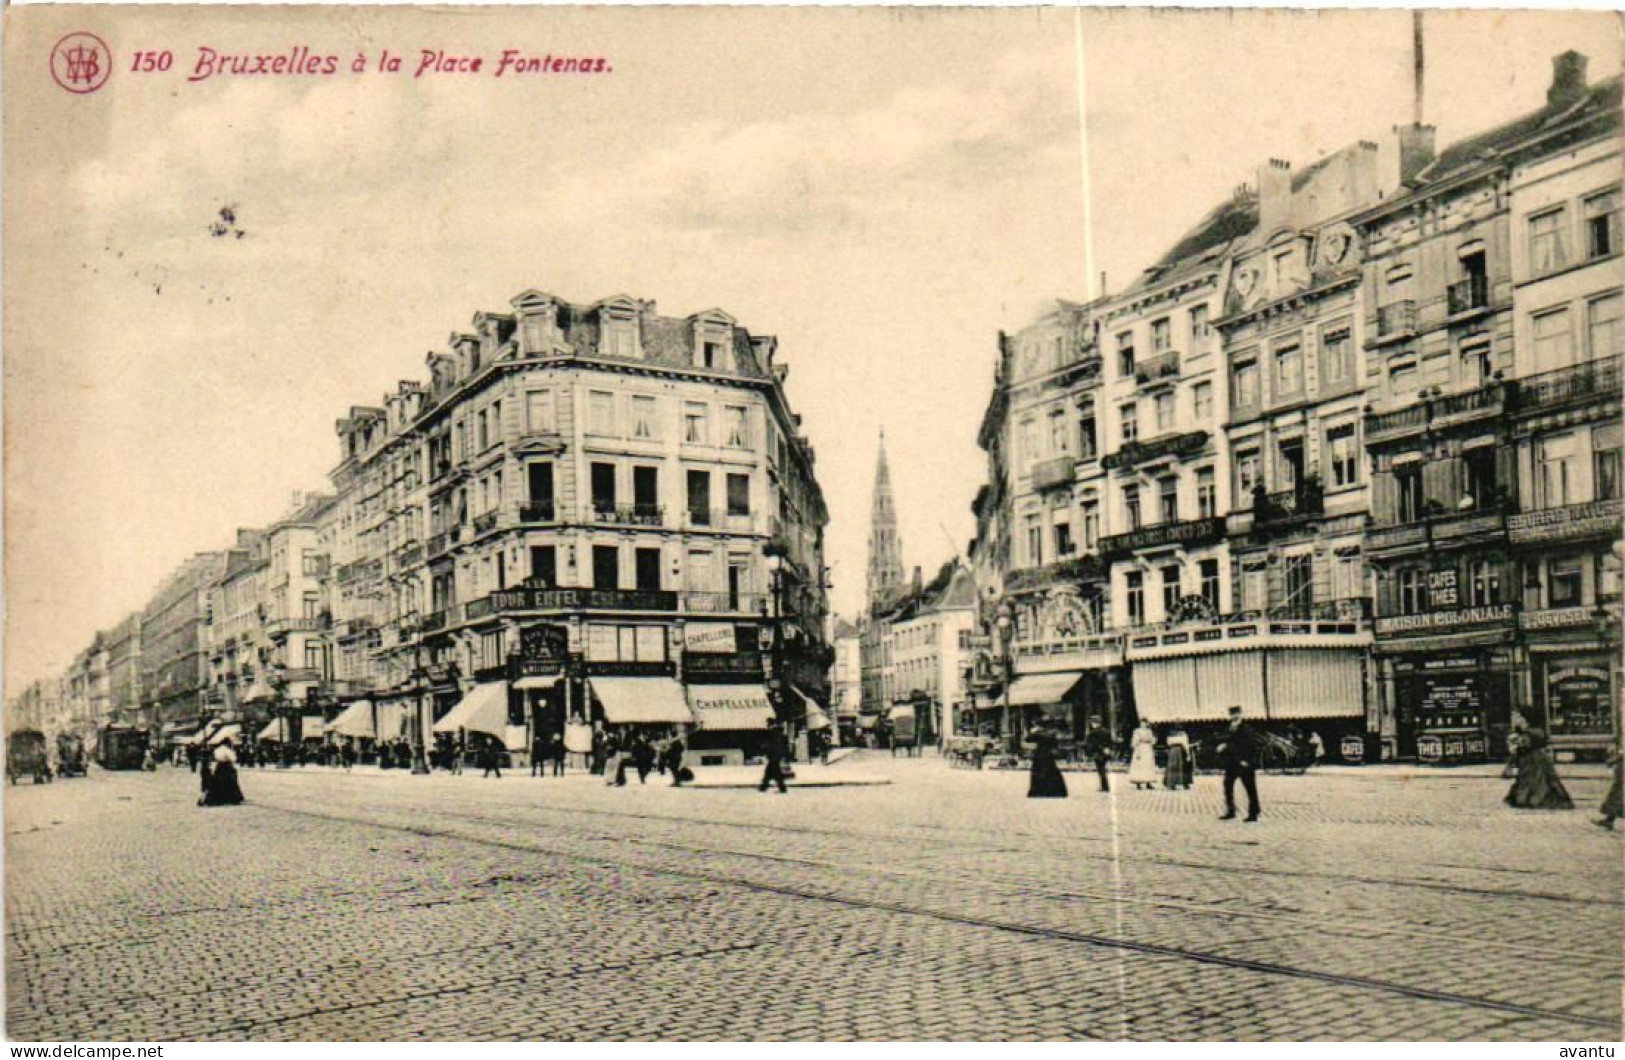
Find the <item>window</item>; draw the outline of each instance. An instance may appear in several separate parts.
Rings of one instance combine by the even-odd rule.
[[[750,475],[744,474],[728,473],[726,479],[728,514],[732,516],[748,516],[750,512]]]
[[[1158,394],[1155,400],[1155,414],[1158,434],[1172,431],[1175,427],[1176,411],[1175,396],[1173,391],[1169,390]]]
[[[1192,387],[1193,417],[1197,424],[1208,422],[1212,416],[1212,384],[1208,382],[1197,382]]]
[[[1180,569],[1178,565],[1166,565],[1161,568],[1160,575],[1162,590],[1162,599],[1163,615],[1165,620],[1171,620],[1176,612],[1181,593],[1180,580]]]
[[[709,488],[710,488],[710,472],[705,470],[688,470],[686,478],[688,507],[691,520],[695,525],[708,526],[711,521]]]
[[[1054,455],[1063,455],[1069,453],[1069,433],[1064,409],[1056,408],[1049,413],[1050,452]]]
[[[1209,334],[1208,307],[1205,303],[1191,307],[1189,311],[1190,333],[1193,343],[1197,340],[1205,337]]]
[[[1153,321],[1151,325],[1151,342],[1153,355],[1167,352],[1171,347],[1171,326],[1170,319],[1165,317]]]
[[[1353,424],[1344,424],[1329,428],[1326,436],[1329,466],[1329,481],[1334,489],[1354,485],[1359,481],[1359,454],[1355,439],[1355,428]]]
[[[1423,571],[1418,568],[1408,568],[1399,572],[1398,582],[1400,614],[1414,614],[1422,612],[1425,607],[1425,592]]]
[[[659,495],[659,468],[655,466],[633,466],[633,500],[635,511],[642,521],[653,520],[658,522],[661,514]]]
[[[727,445],[734,448],[750,448],[748,420],[748,408],[735,406],[725,406],[728,432]]]
[[[1143,576],[1141,572],[1131,571],[1125,575],[1127,613],[1129,625],[1136,626],[1144,624],[1145,618]]]
[[[1532,316],[1532,325],[1535,367],[1537,372],[1565,367],[1573,362],[1572,342],[1569,309],[1563,307]]]
[[[1353,366],[1350,330],[1346,325],[1323,332],[1321,338],[1321,386],[1323,390],[1348,384],[1353,381]]]
[[[687,402],[684,406],[684,442],[690,444],[704,445],[709,444],[708,413],[708,406],[702,403]]]
[[[1361,581],[1362,575],[1360,559],[1357,555],[1337,557],[1332,570],[1332,599],[1348,600],[1363,596]]]
[[[1461,350],[1462,380],[1465,386],[1474,388],[1486,386],[1492,382],[1494,369],[1490,346],[1488,342],[1476,341],[1471,344],[1464,344]]]
[[[1622,308],[1625,304],[1625,297],[1616,292],[1591,299],[1587,304],[1587,353],[1591,359],[1600,359],[1616,355],[1625,349],[1625,345],[1622,341]]]
[[[1064,557],[1072,555],[1074,547],[1069,523],[1061,522],[1055,525],[1053,530],[1055,542],[1055,550],[1057,557]]]
[[[1531,271],[1537,275],[1563,268],[1568,263],[1565,242],[1566,210],[1560,207],[1529,218],[1529,243]]]
[[[1216,495],[1214,470],[1210,466],[1196,470],[1196,489],[1198,509],[1198,518],[1206,519],[1216,517]]]
[[[1093,406],[1079,409],[1079,454],[1081,459],[1087,460],[1094,459],[1098,453],[1096,427]]]
[[[490,439],[488,425],[488,412],[481,409],[477,414],[476,419],[477,426],[476,431],[478,451],[483,451],[490,446]]]
[[[1548,564],[1548,606],[1554,608],[1582,605],[1583,581],[1582,567],[1579,558],[1551,559]]]
[[[1241,498],[1241,503],[1250,505],[1254,493],[1261,484],[1260,453],[1255,449],[1238,451],[1235,458],[1237,497]]]
[[[1472,607],[1485,607],[1499,602],[1500,594],[1499,572],[1495,563],[1487,559],[1471,560],[1468,565],[1468,595],[1467,606]]]
[[[593,587],[599,589],[619,589],[619,550],[617,546],[594,545],[592,550],[593,570]]]
[[[1620,239],[1618,205],[1619,193],[1617,189],[1587,198],[1584,202],[1585,232],[1587,261],[1618,253],[1620,249]]]
[[[1233,408],[1241,410],[1257,406],[1259,399],[1259,383],[1256,359],[1250,357],[1234,361],[1231,370],[1231,400]]]
[[[722,352],[722,343],[711,341],[702,342],[701,358],[703,366],[709,368],[715,368],[721,366]]]
[[[712,573],[712,553],[707,550],[694,550],[689,553],[685,569],[684,587],[690,591],[713,591]]]
[[[323,645],[319,642],[307,642],[304,647],[304,666],[319,675],[323,675],[324,669],[324,656]]]
[[[1459,507],[1463,510],[1486,510],[1495,504],[1499,493],[1496,478],[1496,450],[1492,447],[1480,447],[1463,452],[1460,463],[1461,471],[1461,483]]]
[[[318,553],[307,550],[302,553],[302,572],[306,577],[322,575],[323,557]]]
[[[1277,398],[1300,394],[1303,390],[1303,377],[1301,351],[1298,343],[1294,342],[1289,345],[1276,349],[1274,353],[1275,373],[1275,394]]]
[[[1124,404],[1120,409],[1121,435],[1124,444],[1135,441],[1138,435],[1137,426],[1137,407],[1135,403]]]
[[[1608,551],[1596,553],[1597,563],[1597,582],[1596,591],[1599,600],[1614,602],[1621,597],[1622,565],[1621,559]]]
[[[1560,507],[1574,502],[1576,498],[1576,441],[1573,435],[1561,435],[1542,439],[1537,442],[1538,456],[1538,482],[1541,494],[1539,500],[1542,507],[1549,508]]]
[[[656,424],[656,399],[652,396],[634,395],[631,400],[631,408],[633,425],[632,436],[638,439],[653,439],[657,437]]]
[[[1128,530],[1133,531],[1141,528],[1141,518],[1139,490],[1136,485],[1123,486],[1122,494],[1125,513]]]
[[[1117,336],[1118,350],[1118,373],[1120,378],[1127,378],[1133,376],[1135,369],[1134,339],[1131,331],[1121,333]]]
[[[543,587],[556,587],[558,583],[557,578],[557,568],[556,547],[552,545],[530,546],[530,580]]]
[[[1017,463],[1023,466],[1037,459],[1039,455],[1039,444],[1037,423],[1034,418],[1028,417],[1022,421],[1018,438],[1018,446]]]
[[[1166,523],[1178,521],[1178,481],[1176,476],[1169,475],[1159,479],[1158,484],[1160,521]]]
[[[591,433],[602,435],[611,435],[615,434],[614,394],[594,391],[589,393],[589,429]]]
[[[1393,469],[1397,495],[1396,506],[1398,523],[1408,523],[1419,521],[1423,515],[1422,464],[1418,462],[1403,465]]]
[[[1040,518],[1037,514],[1029,514],[1025,521],[1027,550],[1027,558],[1030,566],[1037,566],[1042,564],[1042,546],[1043,536]]]
[[[1267,604],[1267,574],[1262,565],[1244,569],[1241,578],[1242,602],[1243,610],[1256,612],[1264,609]]]
[[[1219,562],[1215,559],[1205,559],[1200,561],[1199,568],[1200,593],[1216,614],[1220,611],[1220,583]]]
[[[612,513],[616,507],[617,499],[615,466],[610,463],[593,462],[590,468],[592,499],[594,510],[599,513]]]
[[[657,547],[637,547],[634,552],[635,566],[635,585],[637,589],[648,591],[659,590],[661,586],[661,550]]]
[[[1083,547],[1088,550],[1092,550],[1097,547],[1099,535],[1099,505],[1095,502],[1089,502],[1083,505],[1082,523],[1083,541]]]
[[[1312,555],[1307,552],[1285,557],[1285,604],[1292,613],[1304,614],[1313,602]]]
[[[314,619],[319,617],[321,606],[319,593],[311,592],[302,594],[302,617],[309,619]]]
[[[1396,358],[1389,363],[1388,370],[1389,400],[1391,405],[1402,405],[1416,400],[1416,385],[1417,365],[1413,358]]]
[[[1592,432],[1594,500],[1612,500],[1621,498],[1621,426],[1617,424],[1595,427]]]

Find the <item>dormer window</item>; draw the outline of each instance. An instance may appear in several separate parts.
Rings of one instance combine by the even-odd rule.
[[[707,341],[702,344],[703,367],[714,368],[720,367],[722,355],[722,344],[715,342]]]

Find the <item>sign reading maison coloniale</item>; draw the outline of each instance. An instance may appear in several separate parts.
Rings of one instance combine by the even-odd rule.
[[[1376,634],[1388,634],[1453,630],[1466,627],[1507,623],[1513,619],[1513,605],[1508,603],[1461,609],[1440,610],[1413,614],[1377,617],[1375,625]]]

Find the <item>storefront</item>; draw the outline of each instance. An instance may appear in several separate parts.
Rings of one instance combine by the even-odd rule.
[[[758,684],[728,684],[724,685],[689,685],[687,692],[695,727],[687,739],[689,752],[697,765],[742,765],[746,758],[759,755],[765,744],[768,725],[774,720],[775,714],[765,688]]]
[[[1431,764],[1447,764],[1504,758],[1511,724],[1514,665],[1512,648],[1514,611],[1511,603],[1483,607],[1377,618],[1377,660],[1397,756]]]
[[[670,676],[592,676],[588,682],[593,705],[592,720],[600,721],[609,726],[625,726],[629,725],[666,727],[691,725],[694,720],[682,685]]]

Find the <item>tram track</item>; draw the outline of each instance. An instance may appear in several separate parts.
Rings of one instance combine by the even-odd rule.
[[[703,868],[649,865],[637,858],[565,849],[522,838],[499,838],[420,823],[398,823],[373,817],[260,801],[256,805],[287,814],[347,825],[358,825],[425,838],[445,839],[528,854],[543,854],[571,861],[719,885],[788,898],[911,917],[1104,950],[1185,961],[1302,982],[1313,982],[1413,999],[1460,1006],[1522,1018],[1546,1020],[1619,1033],[1620,1021],[1364,976],[1311,969],[1198,949],[1025,923],[1005,918],[970,914],[871,895],[844,894],[789,883],[754,880]],[[481,825],[512,826],[513,820],[433,810],[440,817]],[[717,850],[661,840],[666,847],[700,857],[717,856]],[[782,855],[753,855],[765,859],[784,859]],[[626,836],[606,835],[609,840],[628,841]],[[822,866],[849,873],[847,866]],[[1100,901],[1117,901],[1116,896],[1098,896]],[[651,815],[667,822],[678,819]]]

